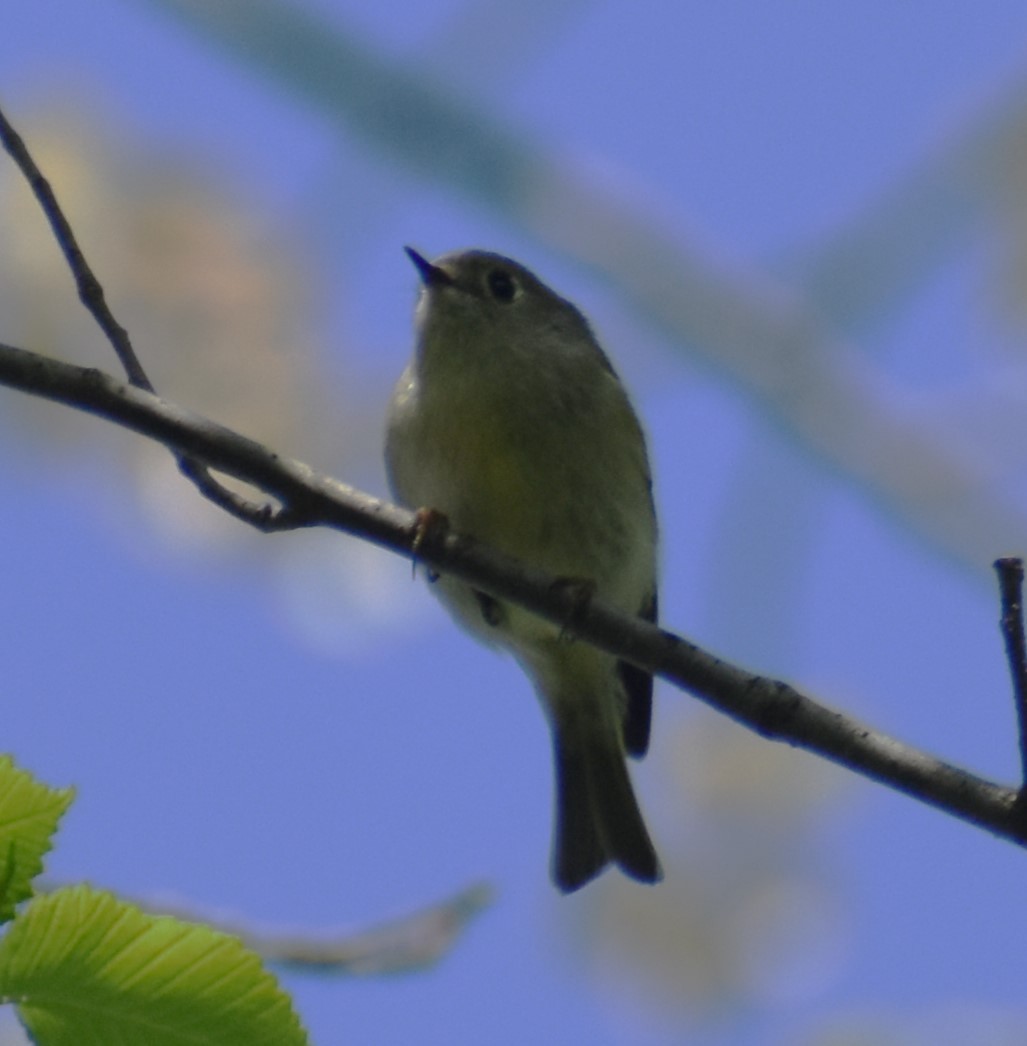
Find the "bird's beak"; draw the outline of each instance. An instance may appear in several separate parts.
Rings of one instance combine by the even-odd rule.
[[[434,265],[413,248],[408,246],[404,248],[417,270],[423,283],[427,288],[452,285],[453,279],[445,270],[438,266]]]

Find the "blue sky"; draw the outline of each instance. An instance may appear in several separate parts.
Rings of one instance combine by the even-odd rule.
[[[802,754],[753,741],[669,688],[660,689],[653,754],[635,775],[669,871],[658,891],[610,880],[566,900],[547,883],[551,774],[545,725],[517,668],[457,632],[396,559],[354,554],[346,537],[253,539],[227,527],[190,542],[155,524],[125,448],[90,420],[50,447],[60,408],[7,413],[15,393],[4,392],[0,561],[6,690],[5,749],[47,781],[80,789],[52,860],[52,874],[144,896],[167,895],[266,924],[316,929],[364,926],[429,904],[480,878],[492,882],[497,898],[436,970],[376,980],[285,979],[316,1042],[807,1043],[851,1025],[873,1042],[1019,1042],[1027,1038],[1022,851]],[[1013,779],[1017,755],[990,560],[1027,544],[1013,527],[1004,546],[935,540],[937,514],[852,478],[830,446],[831,417],[800,432],[787,408],[769,404],[713,352],[648,317],[595,257],[566,250],[557,232],[403,166],[386,139],[369,137],[153,2],[15,1],[0,39],[0,100],[28,135],[43,112],[73,112],[143,171],[186,171],[295,259],[326,402],[287,433],[285,450],[378,494],[385,491],[376,450],[390,385],[408,354],[415,277],[400,247],[409,242],[428,254],[475,244],[519,257],[588,312],[633,393],[649,432],[664,536],[664,622],[737,662],[783,676],[905,739],[997,778]],[[1025,332],[1016,311],[1016,168],[1001,222],[967,222],[901,290],[859,312],[861,269],[832,298],[815,296],[810,274],[881,196],[980,122],[1023,72],[1027,11],[1021,3],[568,3],[553,5],[319,2],[295,5],[471,107],[596,190],[628,200],[677,242],[760,301],[803,302],[883,389],[880,401],[927,432],[941,431],[1018,506],[1024,501],[1016,395]],[[0,288],[0,339],[30,348],[43,326],[14,317],[18,285]],[[138,349],[159,387],[175,381],[176,359],[133,326]],[[107,200],[84,240],[101,254],[125,223],[117,198]],[[61,346],[68,359],[102,360],[84,316]],[[100,274],[116,307],[127,276],[129,264]],[[868,458],[874,476],[903,460],[903,445]],[[813,397],[800,371],[785,373],[785,388]],[[176,507],[195,496],[184,483],[163,488]],[[876,418],[864,416],[856,443],[872,443]],[[28,268],[1,269],[5,281],[34,279]],[[246,383],[273,384],[255,363]],[[348,434],[337,454],[324,432]]]

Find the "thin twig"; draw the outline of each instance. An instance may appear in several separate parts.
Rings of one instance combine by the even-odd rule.
[[[997,559],[994,564],[999,579],[1001,606],[1000,626],[1004,639],[1011,674],[1018,724],[1023,786],[1027,789],[1027,644],[1024,631],[1023,598],[1024,565],[1022,559],[1016,556]]]
[[[22,172],[47,219],[74,279],[80,299],[108,339],[132,384],[154,394],[156,390],[137,357],[126,329],[118,323],[107,304],[102,285],[89,265],[51,186],[35,162],[27,146],[0,108],[0,142]],[[226,487],[214,478],[204,462],[183,455],[178,461],[181,472],[192,481],[202,495],[231,515],[262,530],[275,529],[277,520],[288,516],[288,509],[250,501]]]
[[[235,492],[214,478],[206,464],[195,457],[181,454],[178,458],[179,470],[190,480],[204,497],[233,517],[265,533],[294,529],[303,525],[292,507],[265,502],[252,501]]]
[[[721,660],[679,636],[592,599],[586,609],[555,578],[450,531],[423,530],[416,514],[362,493],[220,425],[105,374],[0,344],[0,383],[83,410],[151,438],[179,452],[202,458],[220,471],[236,477],[292,508],[268,529],[320,525],[353,534],[419,562],[440,573],[462,579],[495,598],[517,604],[561,626],[574,616],[574,635],[669,681],[761,734],[806,749],[1023,846],[1027,845],[1027,821],[1017,803],[1019,790],[994,783],[916,749],[812,700],[786,683],[753,674]]]
[[[137,357],[126,329],[117,322],[107,304],[102,286],[89,266],[51,186],[38,167],[23,140],[0,108],[0,142],[22,172],[46,217],[74,279],[80,300],[96,321],[112,345],[131,383],[150,392],[155,390]]]

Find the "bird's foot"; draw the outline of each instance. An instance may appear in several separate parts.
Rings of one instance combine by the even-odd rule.
[[[587,578],[562,577],[552,583],[550,590],[561,598],[564,604],[565,615],[559,636],[560,641],[571,642],[576,638],[574,634],[575,626],[587,612],[596,593],[597,587],[596,582]]]
[[[433,508],[423,507],[416,511],[413,527],[413,540],[411,545],[412,561],[412,567],[415,574],[422,549],[428,544],[442,540],[449,530],[449,521],[445,514]],[[435,582],[439,577],[438,573],[427,566],[424,571],[429,582]]]

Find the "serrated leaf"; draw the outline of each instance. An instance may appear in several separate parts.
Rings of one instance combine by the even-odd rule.
[[[49,851],[59,820],[75,797],[72,789],[54,789],[40,782],[29,773],[16,767],[9,756],[0,756],[0,923],[12,919],[16,905],[31,896],[31,881],[41,872],[43,855]]]
[[[288,998],[258,959],[235,938],[209,928],[168,917],[151,915],[109,893],[78,885],[35,898],[20,912],[0,942],[0,1001],[15,1003],[21,1019],[37,1042],[49,1046],[267,1046],[307,1046],[308,1041]]]

